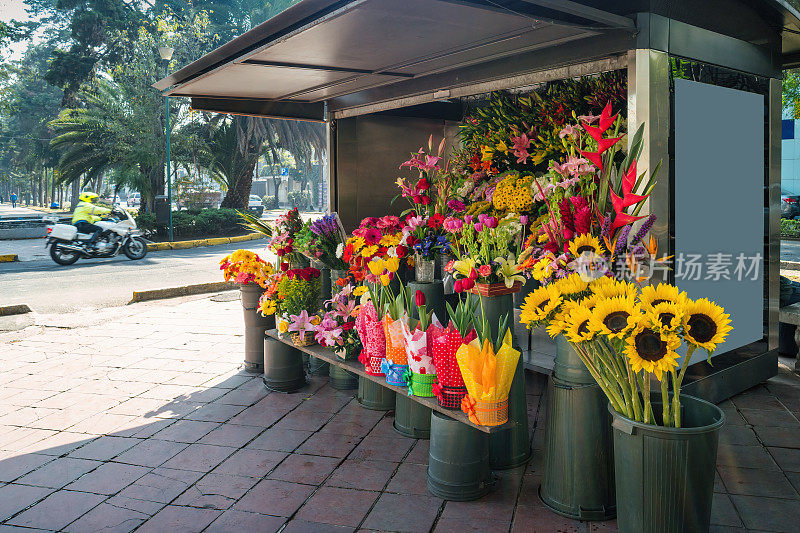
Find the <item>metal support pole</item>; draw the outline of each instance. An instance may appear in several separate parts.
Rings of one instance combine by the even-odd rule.
[[[171,183],[172,179],[170,169],[170,161],[171,157],[170,150],[170,123],[169,100],[169,96],[165,96],[165,111],[166,155],[166,166],[165,170],[166,178],[168,202],[169,217],[168,238],[171,243],[173,240],[173,221],[171,203],[172,205],[172,192]]]

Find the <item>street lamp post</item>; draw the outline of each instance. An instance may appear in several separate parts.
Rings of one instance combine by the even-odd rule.
[[[166,160],[165,175],[167,188],[169,219],[168,234],[169,241],[173,242],[173,235],[172,200],[171,182],[170,145],[170,124],[169,101],[169,97],[165,95],[165,125],[166,147]],[[174,52],[174,48],[166,46],[158,48],[159,54],[165,65],[165,76],[169,76],[169,68],[168,66]]]

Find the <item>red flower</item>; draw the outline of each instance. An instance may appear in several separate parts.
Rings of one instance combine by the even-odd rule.
[[[415,194],[412,198],[414,203],[417,204],[423,203],[422,202],[422,196]]]
[[[418,307],[421,306],[425,305],[426,301],[424,293],[420,290],[417,290],[415,294],[415,302]]]
[[[428,190],[430,186],[428,181],[424,178],[422,178],[417,182],[416,187],[416,189],[420,191],[424,191]]]
[[[420,239],[412,235],[409,235],[406,240],[408,246],[412,247],[419,243]],[[399,252],[398,255],[400,255]]]
[[[481,265],[478,269],[478,273],[483,277],[487,277],[492,274],[491,273],[491,266],[489,265]]]
[[[365,242],[370,245],[375,244],[379,242],[382,236],[379,230],[374,228],[370,228],[365,231],[364,236]]]
[[[421,199],[421,203],[426,206],[431,204],[431,198],[428,196],[423,196]]]
[[[280,265],[280,270],[283,272],[287,272],[289,268],[289,263],[285,262],[282,262]]]
[[[471,278],[464,278],[462,281],[462,290],[468,290],[472,289],[475,285],[475,281]]]
[[[453,288],[456,293],[459,293],[463,291],[463,280],[461,279],[456,279],[454,283],[454,287]]]
[[[397,245],[396,250],[397,257],[404,257],[408,252],[408,248],[402,245]]]
[[[436,213],[429,218],[427,222],[427,226],[433,229],[437,229],[442,227],[445,218],[441,213]]]

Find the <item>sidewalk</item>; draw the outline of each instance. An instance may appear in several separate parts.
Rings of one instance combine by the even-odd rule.
[[[0,336],[0,530],[18,526],[49,531],[279,531],[446,531],[563,532],[616,531],[615,522],[580,523],[546,511],[538,499],[546,399],[543,376],[528,374],[528,405],[534,454],[529,466],[498,473],[493,493],[476,502],[447,502],[431,496],[425,487],[428,441],[403,438],[392,429],[392,414],[363,409],[353,398],[354,391],[336,391],[328,386],[327,378],[315,377],[301,393],[285,394],[266,392],[259,378],[239,370],[243,345],[241,309],[234,293],[142,304],[110,310],[106,324],[65,329],[45,326]],[[780,375],[722,405],[728,418],[720,443],[711,531],[795,531],[800,508],[800,378],[782,368]]]
[[[12,208],[10,201],[6,198],[4,202],[0,206],[0,220],[22,216],[41,216],[42,212],[26,208],[23,203],[22,207],[18,201],[16,208]]]
[[[45,238],[35,238],[33,239],[22,239],[0,240],[0,255],[9,254],[14,254],[18,255],[18,261],[29,261],[45,259],[49,258],[48,250],[45,247]]]

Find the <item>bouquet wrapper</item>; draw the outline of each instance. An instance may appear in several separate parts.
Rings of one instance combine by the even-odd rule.
[[[356,329],[362,343],[363,347],[358,359],[365,367],[365,372],[374,375],[383,375],[380,369],[382,360],[385,360],[385,354],[386,342],[382,323],[372,302],[365,302],[361,307],[360,311],[356,319]]]
[[[428,338],[428,333],[417,329],[410,331],[408,324],[403,323],[403,333],[408,364],[412,372],[420,374],[436,374],[435,366],[433,362],[433,358],[428,348],[429,343]]]
[[[407,317],[402,317],[397,320],[393,320],[387,313],[383,320],[385,338],[386,340],[386,359],[397,365],[407,365],[408,363],[405,347],[405,342],[402,327],[404,322],[407,322]]]
[[[451,322],[446,329],[432,325],[428,330],[428,346],[436,371],[437,378],[432,387],[432,391],[441,406],[453,409],[460,408],[462,398],[468,393],[456,357],[456,353],[461,346],[475,338],[475,334],[472,330],[464,339]]]
[[[500,350],[495,354],[491,341],[486,341],[483,345],[476,339],[458,348],[456,356],[468,393],[462,400],[461,408],[474,423],[490,426],[504,424],[508,419],[508,397],[515,370],[521,353],[512,347],[512,337],[510,331],[506,331]]]
[[[403,386],[408,386],[407,378],[408,380],[408,365],[400,365],[391,363],[388,359],[384,359],[381,361],[380,370],[386,377],[386,382],[392,385]]]

